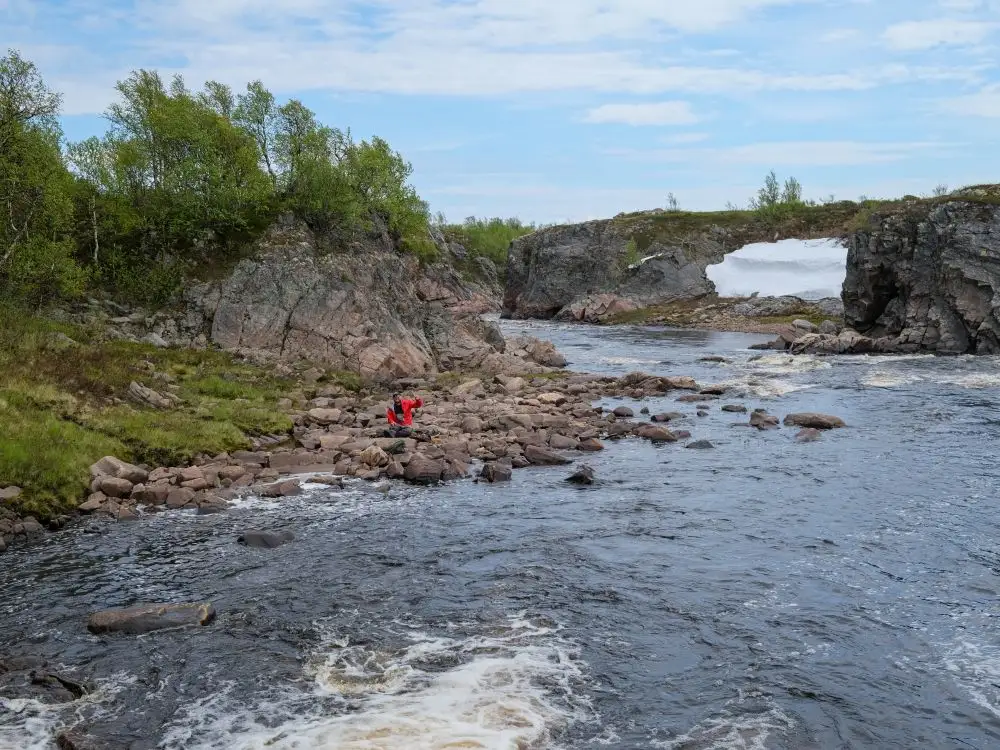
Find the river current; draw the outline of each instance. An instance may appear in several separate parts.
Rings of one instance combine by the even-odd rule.
[[[685,411],[684,428],[716,445],[704,452],[625,439],[588,458],[601,482],[585,489],[565,484],[566,469],[522,469],[508,486],[460,482],[429,490],[395,485],[385,495],[357,482],[342,490],[311,485],[304,496],[276,501],[249,498],[224,515],[158,514],[130,524],[92,523],[14,547],[0,559],[0,654],[38,654],[98,689],[65,707],[0,699],[0,749],[51,749],[56,730],[77,725],[109,743],[135,750],[392,750],[600,748],[641,749],[1000,748],[1000,513],[996,510],[1000,473],[1000,361],[992,358],[873,357],[813,358],[747,351],[761,337],[703,332],[504,323],[554,340],[576,370],[619,374],[639,370],[734,386],[726,400],[775,412],[816,411],[840,415],[850,426],[801,445],[791,429],[763,433],[733,425],[747,417],[720,412],[718,402],[704,419],[670,397],[646,402],[652,411]],[[89,612],[143,601],[213,601],[220,615],[212,626],[131,637],[93,637],[84,628]],[[276,550],[250,550],[234,544],[238,532],[251,527],[293,531],[297,540]],[[709,355],[725,356],[727,363],[698,361]]]

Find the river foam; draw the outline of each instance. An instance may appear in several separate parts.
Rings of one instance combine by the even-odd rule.
[[[161,747],[171,750],[275,750],[442,750],[453,748],[505,749],[510,748],[556,748],[559,733],[572,722],[585,720],[592,714],[588,702],[575,693],[585,666],[576,658],[575,647],[562,639],[556,628],[516,617],[490,632],[463,637],[448,637],[412,630],[405,635],[411,642],[400,648],[379,647],[376,643],[352,643],[351,639],[331,629],[309,660],[306,672],[311,682],[308,695],[288,693],[268,705],[247,710],[230,689],[184,708],[181,719],[169,728]],[[304,710],[302,700],[314,699],[316,704]]]

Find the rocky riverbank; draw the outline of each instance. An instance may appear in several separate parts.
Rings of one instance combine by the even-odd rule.
[[[727,387],[699,384],[689,377],[663,377],[634,373],[620,378],[558,372],[533,377],[505,376],[396,381],[392,388],[420,394],[426,399],[412,437],[384,437],[386,407],[391,391],[378,389],[346,396],[341,387],[321,387],[289,412],[294,426],[290,433],[257,441],[258,449],[196,456],[190,464],[175,466],[136,465],[109,455],[90,466],[90,493],[74,513],[51,518],[47,528],[56,530],[71,522],[74,516],[87,515],[121,522],[136,521],[142,514],[181,510],[209,513],[224,512],[235,499],[249,495],[278,498],[299,494],[306,483],[340,484],[353,479],[379,484],[393,480],[427,485],[473,477],[486,482],[508,481],[513,470],[536,466],[567,466],[603,449],[607,440],[633,438],[664,444],[683,443],[692,448],[712,448],[709,436],[694,437],[684,426],[714,407],[734,415],[743,426],[770,429],[778,426],[778,417],[740,403],[722,403]],[[0,510],[0,537],[3,548],[21,538],[42,533],[46,528],[37,520]],[[813,430],[844,426],[836,418],[808,415],[788,415],[784,423],[806,429],[798,438],[814,440]],[[643,401],[676,394],[677,411],[651,414]],[[620,402],[606,409],[596,403],[609,397]],[[582,481],[594,481],[584,470]]]

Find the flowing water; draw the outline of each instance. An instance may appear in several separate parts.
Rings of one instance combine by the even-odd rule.
[[[649,402],[651,409],[687,411],[686,428],[717,446],[705,452],[625,440],[588,459],[602,481],[589,489],[567,486],[563,469],[522,470],[507,487],[462,482],[430,489],[395,486],[385,496],[356,483],[341,491],[317,486],[301,497],[277,501],[249,499],[223,515],[160,514],[129,524],[76,528],[13,549],[0,559],[0,653],[35,653],[98,686],[82,701],[51,709],[29,701],[0,700],[0,748],[48,748],[57,729],[77,725],[129,748],[360,750],[474,748],[994,748],[1000,746],[1000,515],[997,511],[1000,363],[996,359],[905,357],[819,359],[770,354],[753,360],[744,335],[638,329],[505,324],[552,338],[579,370],[693,375],[703,383],[730,383],[735,401],[781,414],[805,410],[839,414],[851,425],[810,444],[797,444],[790,429],[765,434],[732,425],[744,418],[714,409],[706,419],[670,398]],[[137,637],[94,637],[84,629],[89,611],[139,602],[213,600],[220,614],[213,625]],[[297,541],[275,550],[249,550],[234,544],[237,531],[247,528],[291,529]],[[728,363],[699,362],[706,355],[726,355]]]

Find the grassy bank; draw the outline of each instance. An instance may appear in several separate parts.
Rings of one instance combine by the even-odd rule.
[[[0,486],[17,485],[24,493],[11,506],[14,511],[44,519],[74,509],[87,490],[89,465],[107,454],[150,465],[181,465],[200,453],[211,455],[249,447],[251,436],[288,432],[293,423],[277,402],[296,386],[267,370],[234,361],[230,356],[214,351],[158,349],[149,345],[99,340],[94,332],[28,315],[16,307],[0,306],[0,424]],[[133,381],[175,398],[176,406],[162,410],[128,400],[128,388]]]

